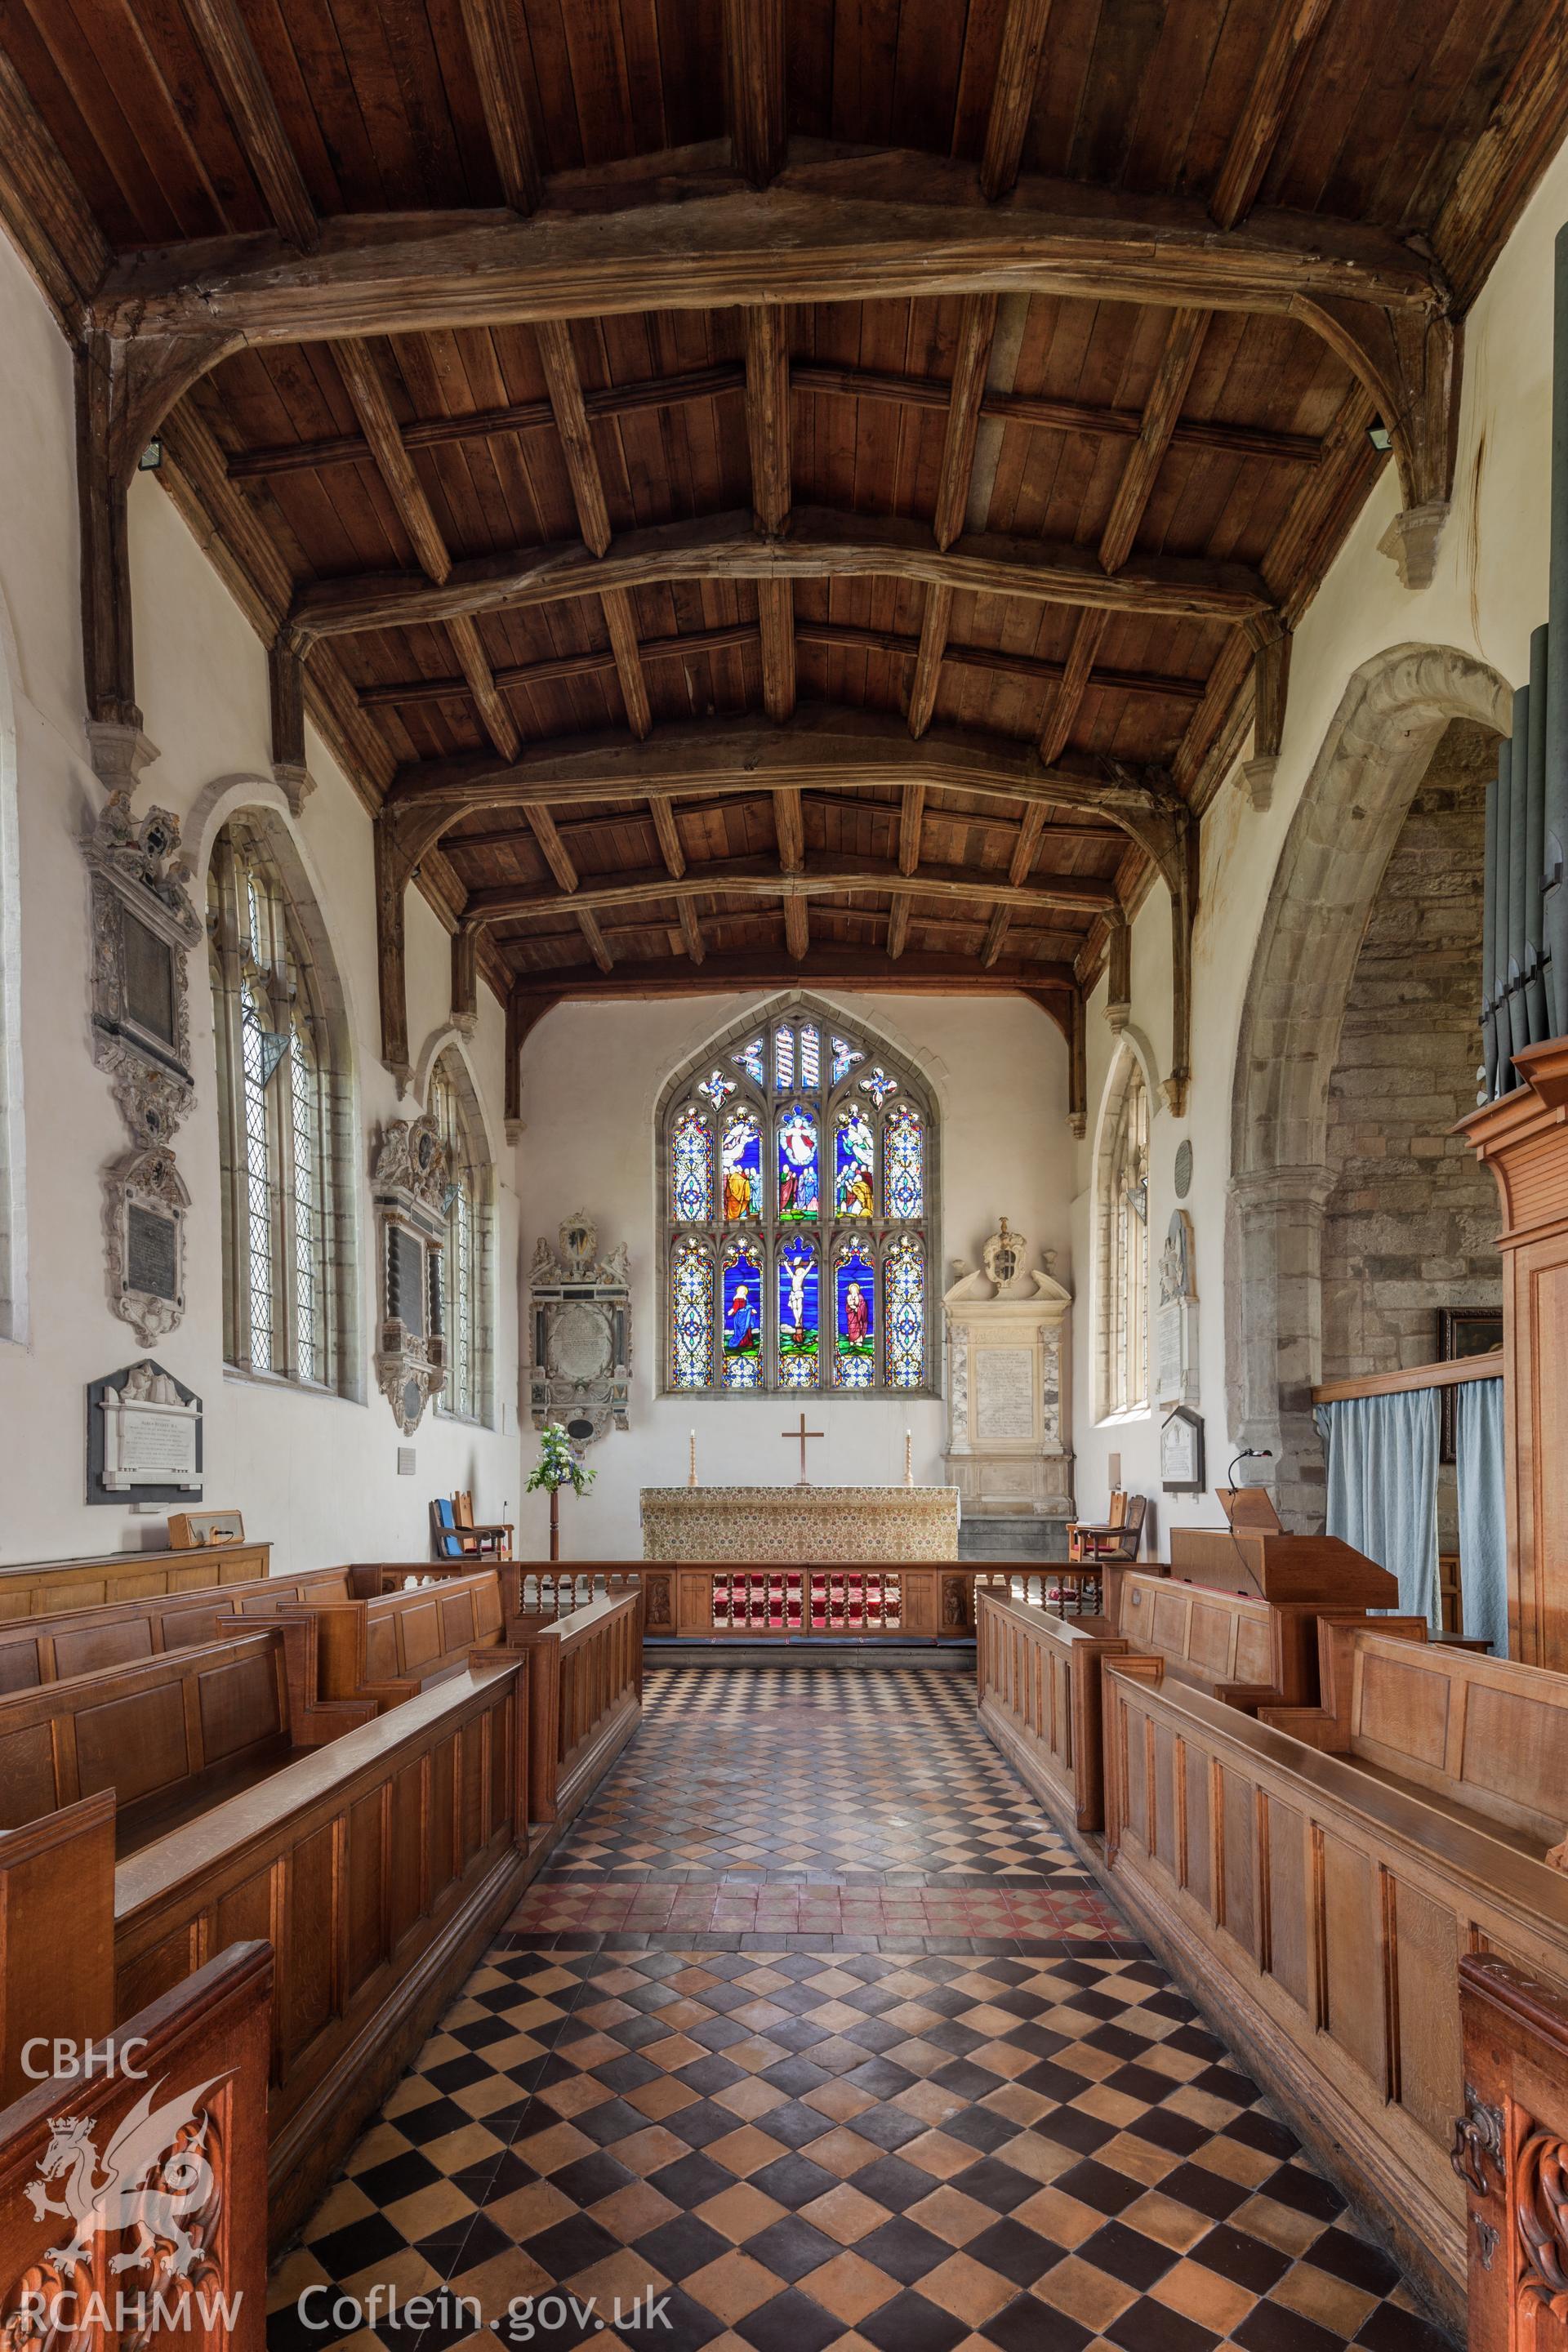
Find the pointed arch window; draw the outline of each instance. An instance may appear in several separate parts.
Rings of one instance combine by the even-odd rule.
[[[217,837],[208,880],[209,947],[220,1098],[226,1360],[239,1368],[329,1390],[347,1387],[352,1360],[352,1185],[347,1150],[347,1074],[341,1069],[317,958],[309,944],[303,914],[286,884],[263,816],[233,818]]]
[[[934,1185],[934,1109],[923,1083],[877,1041],[794,1000],[747,1024],[697,1059],[666,1092],[659,1116],[666,1245],[664,1301],[666,1385],[678,1391],[871,1393],[931,1390],[929,1224]]]
[[[447,1150],[447,1234],[441,1270],[447,1373],[437,1408],[445,1413],[485,1423],[491,1416],[493,1174],[478,1106],[466,1066],[450,1047],[437,1059],[430,1078],[427,1106]]]

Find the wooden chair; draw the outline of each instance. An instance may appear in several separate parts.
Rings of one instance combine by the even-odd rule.
[[[474,1523],[471,1492],[460,1491],[449,1498],[437,1498],[431,1506],[435,1556],[439,1560],[481,1558],[510,1559],[512,1556],[513,1523]]]
[[[1135,1562],[1139,1556],[1142,1528],[1148,1507],[1147,1498],[1119,1489],[1112,1493],[1109,1520],[1104,1523],[1068,1523],[1068,1562],[1078,1564],[1096,1562]]]

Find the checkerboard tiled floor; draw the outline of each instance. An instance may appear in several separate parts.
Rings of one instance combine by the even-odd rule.
[[[1440,2352],[1406,2288],[1184,2000],[1096,1896],[1100,1915],[1058,1933],[709,1929],[700,1937],[638,1926],[531,1928],[525,1911],[471,1979],[274,2280],[273,2352],[338,2343],[430,2352],[487,2345],[710,2347],[710,2352]],[[705,1669],[652,1691],[648,1725],[556,1866],[552,1884],[574,1879],[583,1847],[707,1845],[710,1874],[752,1832],[752,1782],[788,1760],[811,1788],[788,1822],[779,1778],[763,1851],[831,1853],[862,1826],[868,1842],[940,1852],[935,1789],[974,1791],[967,1822],[1013,1807],[1005,1771],[957,1705],[911,1690],[901,1724],[851,1676],[783,1691],[765,1669],[747,1709]],[[943,1718],[943,1752],[905,1787],[899,1768],[930,1707]],[[1036,1819],[1027,1847],[1047,1887],[1072,1860]],[[397,2321],[384,2316],[390,2291],[432,2300]],[[706,1752],[680,1742],[697,1718],[710,1726]],[[840,1786],[859,1753],[859,1805]]]

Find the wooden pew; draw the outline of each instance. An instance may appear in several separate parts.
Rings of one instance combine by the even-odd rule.
[[[1467,2252],[1464,2197],[1447,2160],[1454,2117],[1464,2105],[1458,1966],[1461,1955],[1492,1948],[1560,1985],[1568,1982],[1568,1875],[1543,1858],[1563,1833],[1567,1679],[1436,1644],[1414,1644],[1385,1633],[1326,1623],[1321,1640],[1335,1654],[1333,1706],[1315,1712],[1342,1720],[1341,1645],[1357,1654],[1349,1685],[1356,1753],[1332,1754],[1221,1703],[1150,1657],[1115,1656],[1103,1664],[1109,1885],[1125,1911],[1279,2102],[1320,2161],[1381,2224],[1402,2263],[1461,2332]]]
[[[642,1680],[642,1599],[639,1592],[604,1597],[559,1619],[540,1622],[530,1632],[525,1647],[530,1676],[531,1819],[564,1826],[640,1725]]]
[[[1325,1622],[1321,1630],[1321,1704],[1314,1707],[1264,1706],[1259,1719],[1391,1785],[1418,1793],[1450,1818],[1466,1821],[1542,1859],[1561,1848],[1555,1867],[1568,1868],[1568,1678],[1452,1644],[1430,1643],[1425,1619],[1377,1621],[1375,1628]]]
[[[60,1680],[0,1698],[0,1827],[15,1830],[107,1790],[117,1793],[119,1851],[125,1854],[237,1788],[248,1787],[280,1769],[299,1748],[330,1739],[368,1719],[371,1709],[363,1703],[321,1707],[314,1700],[308,1625],[279,1624],[237,1633],[232,1638]]]
[[[1110,1658],[1142,1654],[1161,1658],[1171,1675],[1251,1713],[1267,1705],[1308,1706],[1319,1696],[1319,1624],[1342,1615],[1364,1624],[1364,1609],[1321,1598],[1271,1600],[1246,1591],[1212,1588],[1152,1570],[1117,1571],[1111,1617],[1065,1618],[976,1586],[979,1713],[983,1726],[1053,1814],[1081,1832],[1102,1826],[1101,1669]],[[1396,1580],[1352,1552],[1348,1569],[1331,1557],[1320,1565],[1322,1585],[1369,1591],[1376,1606],[1397,1599]]]
[[[278,1956],[270,2107],[270,2239],[282,2245],[314,2205],[368,2115],[391,2090],[553,1842],[529,1839],[527,1687],[521,1662],[509,1659],[449,1679],[188,1822],[120,1864],[115,1880],[116,2010],[122,2014],[184,1977],[213,1942],[238,1935],[268,1935]]]
[[[978,1712],[983,1727],[1052,1816],[1081,1832],[1099,1829],[1103,1822],[1100,1671],[1105,1658],[1125,1654],[1131,1645],[1105,1617],[1058,1619],[1036,1604],[1018,1602],[982,1588],[976,1592]]]
[[[125,2018],[117,2038],[137,2074],[120,2063],[79,2080],[34,2082],[0,2114],[0,2274],[5,2281],[5,2343],[95,2347],[95,2352],[123,2352],[150,2338],[193,2352],[264,2352],[267,2280],[267,2091],[272,1958],[266,1941],[232,1943],[173,1990]],[[101,2158],[151,2090],[159,2107],[177,2102],[168,2134],[148,2156],[163,2159],[182,2145],[197,2159],[157,2224],[162,2245],[183,2261],[111,2267],[143,2246],[143,2232],[104,2210],[110,2224],[83,2266],[66,2272],[52,2251],[73,2242],[78,2221],[63,2196],[69,2168],[43,2168],[67,2133],[79,2135]],[[100,2046],[112,2020],[82,2004],[64,2039]],[[42,2179],[50,2203],[36,2211],[26,2189]]]
[[[1563,2202],[1563,2175],[1568,2168],[1568,1994],[1494,1954],[1473,1954],[1459,1961],[1460,2005],[1464,2046],[1464,2109],[1457,2119],[1451,2162],[1466,2193],[1468,2220],[1469,2352],[1518,2352],[1561,2343],[1568,2300],[1568,2221]]]
[[[541,1631],[540,1653],[482,1649],[462,1671],[374,1716],[325,1745],[291,1751],[279,1741],[296,1678],[281,1661],[315,1629],[314,1616],[284,1616],[232,1638],[0,1697],[0,1782],[16,1815],[57,1804],[0,1836],[0,2052],[10,2056],[32,2031],[54,2034],[84,2004],[115,2020],[180,1983],[205,1956],[235,1937],[267,1936],[278,1954],[270,2114],[272,2244],[281,2245],[317,2200],[366,2116],[394,2085],[459,1981],[639,1721],[638,1599],[632,1595]],[[530,1684],[537,1675],[552,1724],[538,1811],[530,1796]],[[112,1786],[129,1791],[126,1822],[117,1823]]]
[[[392,1589],[369,1597],[320,1602],[310,1598],[298,1606],[313,1619],[319,1646],[321,1695],[327,1700],[367,1699],[380,1711],[402,1704],[433,1684],[464,1670],[471,1654],[501,1646],[506,1632],[500,1588],[493,1566],[414,1590]]]
[[[161,1552],[123,1552],[70,1560],[16,1564],[0,1569],[0,1622],[160,1594],[226,1585],[267,1577],[271,1547],[264,1542],[226,1547],[205,1547]]]
[[[157,1657],[180,1647],[232,1636],[252,1621],[300,1620],[309,1624],[308,1651],[318,1663],[298,1695],[325,1703],[367,1700],[371,1705],[395,1705],[442,1673],[459,1671],[470,1648],[493,1646],[501,1637],[500,1604],[493,1570],[475,1570],[417,1592],[403,1591],[405,1572],[377,1566],[334,1569],[79,1610],[0,1626],[0,1693],[35,1687],[68,1675]],[[362,1712],[336,1720],[335,1730],[364,1718]]]
[[[0,1624],[0,1694],[26,1688],[113,1664],[128,1664],[177,1649],[231,1636],[243,1616],[263,1618],[306,1602],[351,1597],[350,1571],[329,1570],[287,1578],[265,1578],[74,1609]]]

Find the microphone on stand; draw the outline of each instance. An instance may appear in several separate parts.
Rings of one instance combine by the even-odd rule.
[[[1267,1597],[1239,1543],[1231,1513],[1227,1513],[1227,1528],[1239,1562],[1261,1598]],[[1235,1471],[1238,1464],[1252,1459],[1273,1460],[1272,1449],[1249,1447],[1242,1450],[1234,1456],[1226,1473],[1226,1486],[1233,1486]]]

